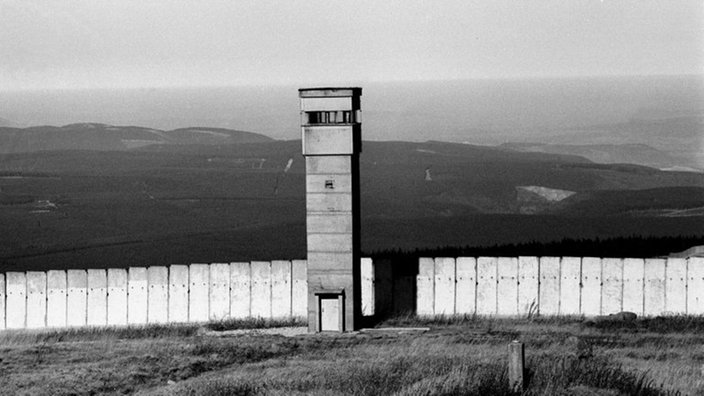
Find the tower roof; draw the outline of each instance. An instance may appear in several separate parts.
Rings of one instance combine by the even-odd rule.
[[[314,88],[299,88],[299,97],[343,97],[362,96],[362,87],[316,87]]]

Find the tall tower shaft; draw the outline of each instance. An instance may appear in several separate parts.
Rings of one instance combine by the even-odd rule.
[[[308,302],[308,326],[310,332],[325,331],[350,331],[358,328],[361,315],[360,278],[360,245],[359,230],[360,226],[359,187],[359,155],[361,151],[361,121],[360,104],[361,88],[307,88],[299,90],[301,109],[302,139],[302,150],[306,160],[307,256]]]

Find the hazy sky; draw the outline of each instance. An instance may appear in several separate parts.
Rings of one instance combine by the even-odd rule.
[[[0,89],[185,86],[212,85],[311,84],[363,83],[368,81],[605,75],[700,74],[704,68],[704,0],[528,0],[346,1],[312,0],[295,1],[195,0],[0,0]]]

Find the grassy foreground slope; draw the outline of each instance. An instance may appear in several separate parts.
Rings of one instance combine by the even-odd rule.
[[[342,335],[301,335],[290,337],[275,334],[216,336],[193,325],[123,329],[54,330],[40,333],[6,332],[0,334],[0,387],[5,394],[60,395],[117,394],[190,395],[512,395],[507,378],[507,344],[516,338],[526,344],[527,384],[525,395],[649,395],[704,394],[700,368],[704,353],[701,349],[704,325],[701,318],[660,318],[615,325],[589,325],[573,319],[503,320],[456,318],[429,322],[407,318],[389,322],[385,325],[429,325],[427,333],[374,331]],[[229,323],[224,327],[237,327],[240,323]]]

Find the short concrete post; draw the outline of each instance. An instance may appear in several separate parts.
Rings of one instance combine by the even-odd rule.
[[[508,369],[509,381],[511,389],[516,392],[523,392],[524,384],[524,363],[525,353],[524,344],[515,340],[510,343],[508,348],[509,352],[509,367]]]

